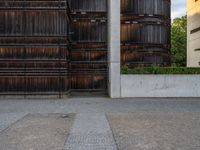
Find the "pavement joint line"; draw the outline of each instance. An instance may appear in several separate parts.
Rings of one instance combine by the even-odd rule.
[[[25,114],[21,117],[9,125],[5,128],[1,130],[0,129],[0,134],[1,134],[7,131],[13,126],[22,120],[27,116],[31,114],[30,113],[26,113],[28,114]]]
[[[65,147],[67,142],[70,135],[70,133],[67,134],[69,135],[65,135],[68,137],[65,138],[65,142],[64,142],[62,150],[65,150]],[[77,115],[77,113],[74,118],[74,120],[71,126],[70,131],[71,132],[73,126]]]
[[[119,147],[116,137],[114,135],[113,128],[112,130],[111,125],[108,119],[108,117],[106,113],[105,115],[106,119],[110,127],[110,129],[112,133],[113,138],[116,145],[116,150],[120,149],[119,148]]]

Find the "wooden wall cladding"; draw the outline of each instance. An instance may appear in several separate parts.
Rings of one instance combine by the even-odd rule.
[[[107,0],[70,0],[70,6],[72,11],[71,13],[72,17],[71,30],[71,38],[72,42],[70,56],[71,60],[70,62],[71,84],[71,89],[74,91],[106,91],[107,89],[107,30]]]
[[[166,66],[170,65],[170,0],[121,0],[121,55],[122,65],[127,65],[130,67],[149,66],[155,64],[162,66]]]
[[[0,1],[0,94],[58,94],[60,95],[68,91],[70,87],[69,70],[69,62],[70,58],[69,40],[68,34],[69,30],[69,14],[67,14],[68,8],[67,1],[63,0],[56,1],[54,0],[37,0],[33,1],[29,0],[20,0],[16,1]]]
[[[92,51],[84,51],[78,50],[80,51],[76,50],[78,51],[72,51],[71,54],[71,61],[106,61],[107,59],[107,52],[103,51],[94,51],[96,50]]]
[[[35,59],[33,60],[43,59],[47,60],[48,59],[57,60],[61,59],[68,60],[69,58],[69,52],[67,48],[51,48],[45,47],[39,48],[41,47],[28,48],[12,47],[9,47],[5,48],[0,48],[0,59],[13,59],[11,60],[20,59],[25,59],[23,58],[30,59]]]
[[[0,7],[1,9],[5,9],[7,10],[8,8],[15,9],[21,9],[23,8],[28,9],[49,9],[62,8],[66,9],[67,1],[65,0],[33,0],[35,1],[31,0],[18,0],[16,1],[11,0],[7,1],[1,1],[0,3]]]
[[[47,94],[64,93],[71,90],[96,91],[105,91],[107,88],[107,8],[107,0],[38,0],[20,0],[16,1],[1,1],[0,4],[0,85],[0,94]]]
[[[149,52],[139,52],[125,51],[121,53],[121,61],[126,62],[126,64],[128,64],[134,62],[136,63],[134,64],[139,64],[139,63],[147,65],[156,63],[159,64],[163,63],[163,65],[167,65],[169,61],[170,61],[168,55],[170,54],[166,53],[154,52],[153,53]]]
[[[128,13],[133,14],[137,14],[135,15],[141,14],[158,15],[168,18],[169,18],[171,9],[170,6],[171,8],[170,0],[121,0],[121,13],[124,14]]]
[[[74,12],[106,12],[107,10],[107,0],[69,0],[69,3],[71,7],[73,13]]]
[[[92,74],[85,74],[87,75],[81,74],[73,74],[71,78],[71,89],[78,91],[88,91],[88,89],[94,90],[97,91],[104,91],[107,86],[107,75],[105,74],[94,74],[90,73]]]
[[[3,35],[8,34],[11,36],[23,36],[24,34],[27,36],[42,35],[53,36],[57,35],[62,36],[66,36],[68,31],[68,27],[67,18],[65,12],[53,11],[28,11],[26,12],[17,10],[15,11],[9,11],[1,12],[0,15],[0,20],[1,26],[0,35]]]
[[[147,24],[146,25],[141,23],[142,24],[137,23],[139,24],[122,24],[121,27],[121,41],[123,42],[140,43],[150,43],[163,44],[167,44],[170,42],[169,35],[169,27],[163,25]]]
[[[79,21],[81,22],[74,22],[72,26],[72,31],[73,29],[74,33],[71,37],[72,39],[72,41],[81,42],[106,42],[107,40],[107,24],[104,22],[94,21],[96,22]]]
[[[66,87],[69,85],[69,81],[68,77],[64,77],[60,76],[61,77],[53,76],[1,76],[0,79],[0,92],[2,92],[4,94],[45,94],[46,91],[49,94],[58,94],[58,92],[62,92],[63,93],[67,91],[69,87]]]

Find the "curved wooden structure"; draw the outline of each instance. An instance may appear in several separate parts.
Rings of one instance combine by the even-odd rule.
[[[121,56],[122,64],[126,64],[130,67],[147,66],[154,64],[164,66],[168,66],[170,63],[170,0],[121,0]]]

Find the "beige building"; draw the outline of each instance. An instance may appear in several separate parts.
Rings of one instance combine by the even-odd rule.
[[[187,66],[190,67],[200,67],[200,0],[187,0],[187,8],[188,24],[187,33],[188,37],[187,42]]]

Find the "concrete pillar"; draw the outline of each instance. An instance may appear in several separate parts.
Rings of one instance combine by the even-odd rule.
[[[121,93],[120,88],[121,90],[120,75],[120,0],[108,0],[108,53],[109,79],[108,86],[109,94],[111,98],[120,98],[121,94],[119,93]]]

